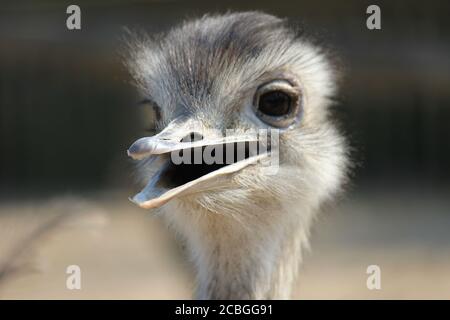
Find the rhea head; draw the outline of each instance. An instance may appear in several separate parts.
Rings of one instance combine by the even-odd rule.
[[[300,228],[301,246],[305,245],[311,219],[321,204],[332,197],[339,189],[345,176],[346,152],[344,139],[336,129],[329,111],[330,102],[336,90],[336,73],[324,50],[310,42],[297,30],[288,26],[285,20],[259,12],[248,12],[205,17],[178,26],[163,36],[133,41],[128,65],[153,115],[152,119],[159,134],[139,139],[128,149],[129,156],[139,161],[139,174],[147,185],[131,200],[143,208],[162,207],[179,232],[191,240],[193,254],[198,256],[197,267],[204,270],[211,282],[205,280],[203,297],[267,297],[280,296],[273,283],[292,271],[281,270],[282,266],[272,260],[281,259],[287,254],[283,246],[288,246],[293,233]],[[218,250],[232,256],[234,251],[222,244],[227,241],[234,246],[251,247],[244,250],[253,261],[261,264],[261,272],[268,279],[264,285],[255,280],[259,276],[251,274],[233,277],[230,270],[224,270],[223,261],[216,264],[222,273],[214,276],[208,265],[216,265],[205,256]],[[175,164],[173,156],[196,150],[204,150],[209,146],[237,149],[239,144],[244,144],[244,156],[222,164]],[[269,175],[266,162],[275,156],[278,168]],[[248,269],[247,263],[231,268],[237,275]],[[223,283],[217,288],[223,274],[232,279],[229,285]],[[256,141],[258,145],[255,152],[249,151],[248,145]],[[216,243],[209,248],[196,249],[205,245],[201,241]],[[270,132],[264,141],[255,132]],[[269,252],[270,257],[264,258],[263,252]],[[246,294],[231,294],[237,290]]]

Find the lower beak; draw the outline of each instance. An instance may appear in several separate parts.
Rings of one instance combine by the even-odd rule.
[[[231,137],[208,139],[192,142],[183,142],[158,135],[137,140],[128,150],[128,155],[134,159],[141,160],[151,158],[151,165],[158,169],[143,190],[129,200],[146,209],[159,207],[176,197],[206,191],[223,187],[230,181],[230,177],[235,173],[268,157],[267,148],[262,148],[255,136],[247,136],[243,135]],[[173,155],[191,151],[203,151],[208,148],[221,148],[224,160],[221,164],[216,163],[208,164],[201,162],[175,164],[173,160]],[[230,148],[234,151],[245,150],[244,154],[233,156],[233,161],[226,161],[225,156]],[[252,148],[248,147],[253,144]]]

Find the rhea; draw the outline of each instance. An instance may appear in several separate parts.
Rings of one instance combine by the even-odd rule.
[[[307,248],[311,225],[324,203],[332,200],[341,188],[346,176],[347,150],[345,140],[335,126],[330,107],[336,92],[336,72],[326,51],[309,41],[285,20],[258,11],[209,16],[186,22],[159,36],[133,39],[127,64],[153,115],[158,134],[138,139],[128,150],[129,156],[138,161],[138,172],[147,185],[131,200],[144,209],[158,209],[165,220],[185,241],[189,256],[195,267],[197,280],[196,299],[289,299],[292,285],[296,278],[303,251]],[[234,161],[218,163],[174,163],[174,156],[214,146],[224,156],[238,149],[243,145],[243,156],[233,156]],[[257,134],[261,129],[271,133],[263,139]],[[256,141],[258,146],[251,151],[248,145]]]

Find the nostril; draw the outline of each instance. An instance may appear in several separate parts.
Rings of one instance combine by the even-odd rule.
[[[197,132],[191,132],[180,140],[180,142],[192,142],[199,141],[203,140],[203,135]]]

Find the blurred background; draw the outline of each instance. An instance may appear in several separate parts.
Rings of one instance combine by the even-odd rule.
[[[0,298],[120,298],[153,299],[191,298],[193,274],[174,238],[159,219],[131,204],[126,198],[138,190],[131,174],[133,165],[126,156],[126,149],[136,138],[142,136],[147,124],[136,104],[140,100],[119,57],[126,28],[156,33],[185,19],[211,12],[259,10],[300,22],[306,30],[335,51],[344,63],[345,76],[336,113],[355,150],[353,157],[356,164],[348,192],[335,210],[322,215],[313,231],[312,252],[307,254],[293,298],[353,299],[392,298],[450,299],[450,26],[448,1],[306,1],[163,1],[42,1],[2,1],[0,8]],[[66,266],[78,264],[82,270],[82,290],[66,290]],[[66,28],[66,9],[71,3],[81,6],[81,30],[71,31]],[[382,290],[366,289],[366,267],[373,264],[381,266]],[[366,7],[376,3],[381,9],[382,30],[366,29]]]

